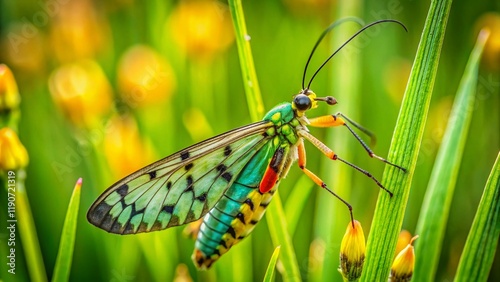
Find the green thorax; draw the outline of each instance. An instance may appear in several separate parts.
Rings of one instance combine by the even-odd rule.
[[[302,126],[293,108],[291,103],[284,103],[277,106],[272,109],[264,116],[263,120],[270,121],[275,125],[266,131],[266,133],[271,136],[277,136],[274,142],[284,143],[285,141],[294,146],[298,141],[298,136],[296,132],[297,127],[301,127]]]

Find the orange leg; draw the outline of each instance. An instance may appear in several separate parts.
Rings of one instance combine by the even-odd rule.
[[[365,170],[351,163],[340,158],[327,146],[315,137],[305,130],[300,130],[297,134],[310,142],[324,154],[324,155],[333,160],[338,160],[348,165],[362,173],[373,180],[379,187],[388,192],[391,197],[393,196],[393,193],[385,188],[372,174]],[[303,147],[303,142],[301,142],[298,147],[299,151],[299,167],[300,165],[300,155],[301,145],[304,152],[301,154],[305,155],[305,151]],[[304,163],[305,165],[305,160]]]
[[[300,168],[312,181],[322,188],[323,188],[331,194],[337,198],[348,207],[351,219],[351,222],[354,222],[353,217],[352,206],[347,202],[335,193],[330,189],[328,188],[327,184],[316,175],[308,169],[306,167],[306,153],[302,139],[300,139],[298,146],[298,161],[297,161]]]
[[[350,126],[346,122],[348,122],[361,131],[369,136],[372,140],[376,140],[374,134],[360,125],[350,119],[341,113],[333,115],[322,116],[310,119],[309,120],[311,126],[316,127],[326,127],[345,126],[364,148],[371,158],[375,158],[383,162],[393,166],[405,172],[407,171],[402,167],[392,163],[385,159],[375,154],[369,147]]]

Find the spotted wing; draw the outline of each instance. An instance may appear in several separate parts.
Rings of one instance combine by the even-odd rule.
[[[192,222],[204,216],[219,200],[225,191],[229,188],[245,165],[269,140],[269,136],[265,132],[273,123],[266,121],[262,121],[227,132],[191,146],[145,167],[120,180],[105,191],[93,204],[86,215],[90,223],[111,233],[126,234],[155,231]]]

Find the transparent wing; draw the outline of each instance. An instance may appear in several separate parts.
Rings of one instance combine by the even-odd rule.
[[[109,187],[93,204],[87,214],[87,218],[92,224],[109,232],[121,234],[131,234],[159,230],[188,223],[198,219],[205,215],[215,204],[234,181],[247,162],[268,142],[270,137],[264,132],[273,124],[267,121],[262,121],[238,128],[193,145],[143,168],[133,173]]]

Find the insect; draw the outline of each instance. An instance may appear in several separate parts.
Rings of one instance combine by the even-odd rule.
[[[341,48],[367,28],[382,22],[393,22],[403,25],[395,20],[383,20],[372,23],[363,27],[334,52],[312,76],[307,86],[304,85],[307,67],[316,48],[326,34],[335,26],[345,21],[339,20],[328,27],[319,38],[310,55],[305,68],[302,84],[302,90],[294,96],[292,102],[280,104],[269,111],[262,120],[224,133],[186,148],[147,166],[133,173],[109,187],[92,205],[87,214],[88,221],[94,225],[109,232],[119,234],[132,234],[155,231],[185,224],[202,219],[192,259],[199,269],[207,269],[222,255],[251,232],[262,217],[278,186],[279,181],[286,176],[292,164],[297,161],[301,170],[318,185],[343,202],[349,209],[351,221],[353,217],[351,206],[336,194],[317,176],[306,167],[306,152],[304,148],[304,139],[311,143],[330,159],[345,163],[369,177],[381,188],[393,196],[379,181],[368,172],[341,158],[325,144],[309,133],[307,127],[330,127],[345,126],[359,142],[370,156],[404,171],[405,169],[378,156],[368,147],[352,128],[351,125],[370,135],[370,133],[341,113],[308,119],[305,112],[317,107],[321,101],[333,106],[338,102],[331,96],[319,97],[309,88],[314,78],[319,71]]]

